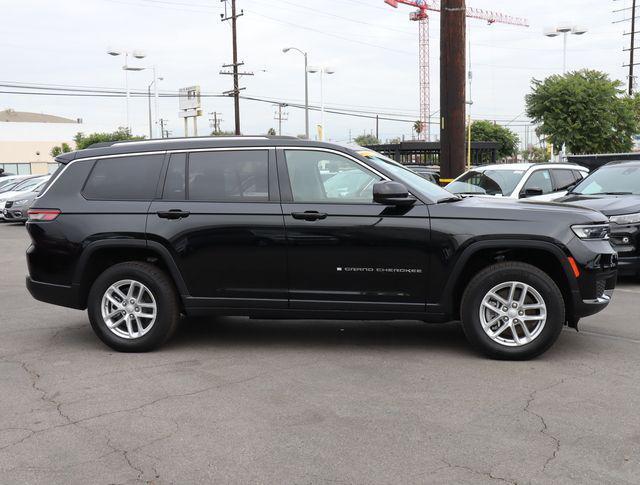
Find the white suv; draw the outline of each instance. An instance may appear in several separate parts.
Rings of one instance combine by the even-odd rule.
[[[551,201],[565,195],[568,189],[573,186],[587,176],[590,171],[586,168],[575,164],[565,163],[517,163],[515,164],[502,164],[477,167],[461,175],[445,187],[450,192],[463,195],[505,197],[513,199],[520,199],[525,198],[533,200]]]

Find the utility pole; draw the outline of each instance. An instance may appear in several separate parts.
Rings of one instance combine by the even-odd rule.
[[[376,115],[376,119],[375,136],[378,141],[379,139],[379,115]]]
[[[636,0],[633,0],[632,5],[631,25],[630,42],[630,46],[629,53],[630,51],[629,72],[629,95],[632,96],[633,95],[635,78],[634,77],[634,64],[635,40],[636,8]]]
[[[440,132],[441,146],[440,161],[442,178],[447,179],[455,178],[465,171],[465,122],[466,98],[465,94],[466,82],[465,76],[466,66],[466,9],[465,0],[442,0],[441,5],[441,104],[441,121]]]
[[[160,118],[159,121],[160,126],[161,130],[161,138],[168,138],[168,132],[169,131],[165,130],[165,123],[169,120],[167,120]],[[165,135],[166,133],[166,137]]]
[[[288,120],[288,112],[283,112],[283,108],[287,106],[287,104],[285,103],[280,103],[276,105],[273,106],[277,106],[277,110],[274,115],[274,119],[278,121],[278,135],[281,136],[282,134],[282,122]]]
[[[209,120],[210,126],[213,132],[217,133],[221,132],[221,128],[220,128],[222,120],[221,115],[222,117],[222,113],[214,112],[213,112],[208,113],[213,117],[209,118]]]
[[[225,6],[225,13],[221,15],[221,21],[226,21],[231,20],[232,32],[232,64],[223,65],[223,69],[231,67],[232,71],[220,71],[220,74],[233,76],[233,90],[225,92],[222,94],[234,96],[235,135],[241,135],[240,122],[240,91],[246,88],[239,88],[239,76],[252,75],[254,73],[246,72],[239,72],[238,67],[245,64],[242,62],[238,63],[237,31],[236,22],[238,17],[243,16],[243,10],[238,15],[236,12],[236,0],[231,0],[231,16],[227,15],[227,0],[221,0]]]

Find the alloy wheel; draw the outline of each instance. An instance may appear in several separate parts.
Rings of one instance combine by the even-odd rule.
[[[108,329],[117,336],[126,339],[138,339],[150,331],[156,321],[157,311],[157,303],[151,290],[139,281],[127,279],[118,281],[110,286],[105,292],[102,298],[101,307],[102,318]]]
[[[547,309],[544,299],[536,289],[525,283],[514,281],[498,284],[487,292],[482,301],[479,312],[480,320],[483,329],[489,338],[502,345],[512,347],[519,347],[530,343],[540,335],[546,323],[547,317]]]

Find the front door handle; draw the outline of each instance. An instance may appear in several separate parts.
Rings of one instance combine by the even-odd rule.
[[[291,214],[294,219],[309,221],[321,220],[327,217],[327,213],[322,213],[315,211],[307,211],[303,212],[292,212]]]
[[[185,211],[178,209],[172,209],[168,211],[157,211],[156,213],[158,217],[165,219],[179,219],[188,217],[191,213],[189,211]]]

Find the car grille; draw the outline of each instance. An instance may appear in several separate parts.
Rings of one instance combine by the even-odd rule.
[[[5,208],[11,208],[13,205],[13,201],[7,201],[5,204]]]
[[[623,226],[612,225],[612,230],[610,236],[610,241],[615,250],[622,256],[628,255],[630,256],[636,254],[640,248],[640,229],[636,226],[631,226],[627,227]]]

